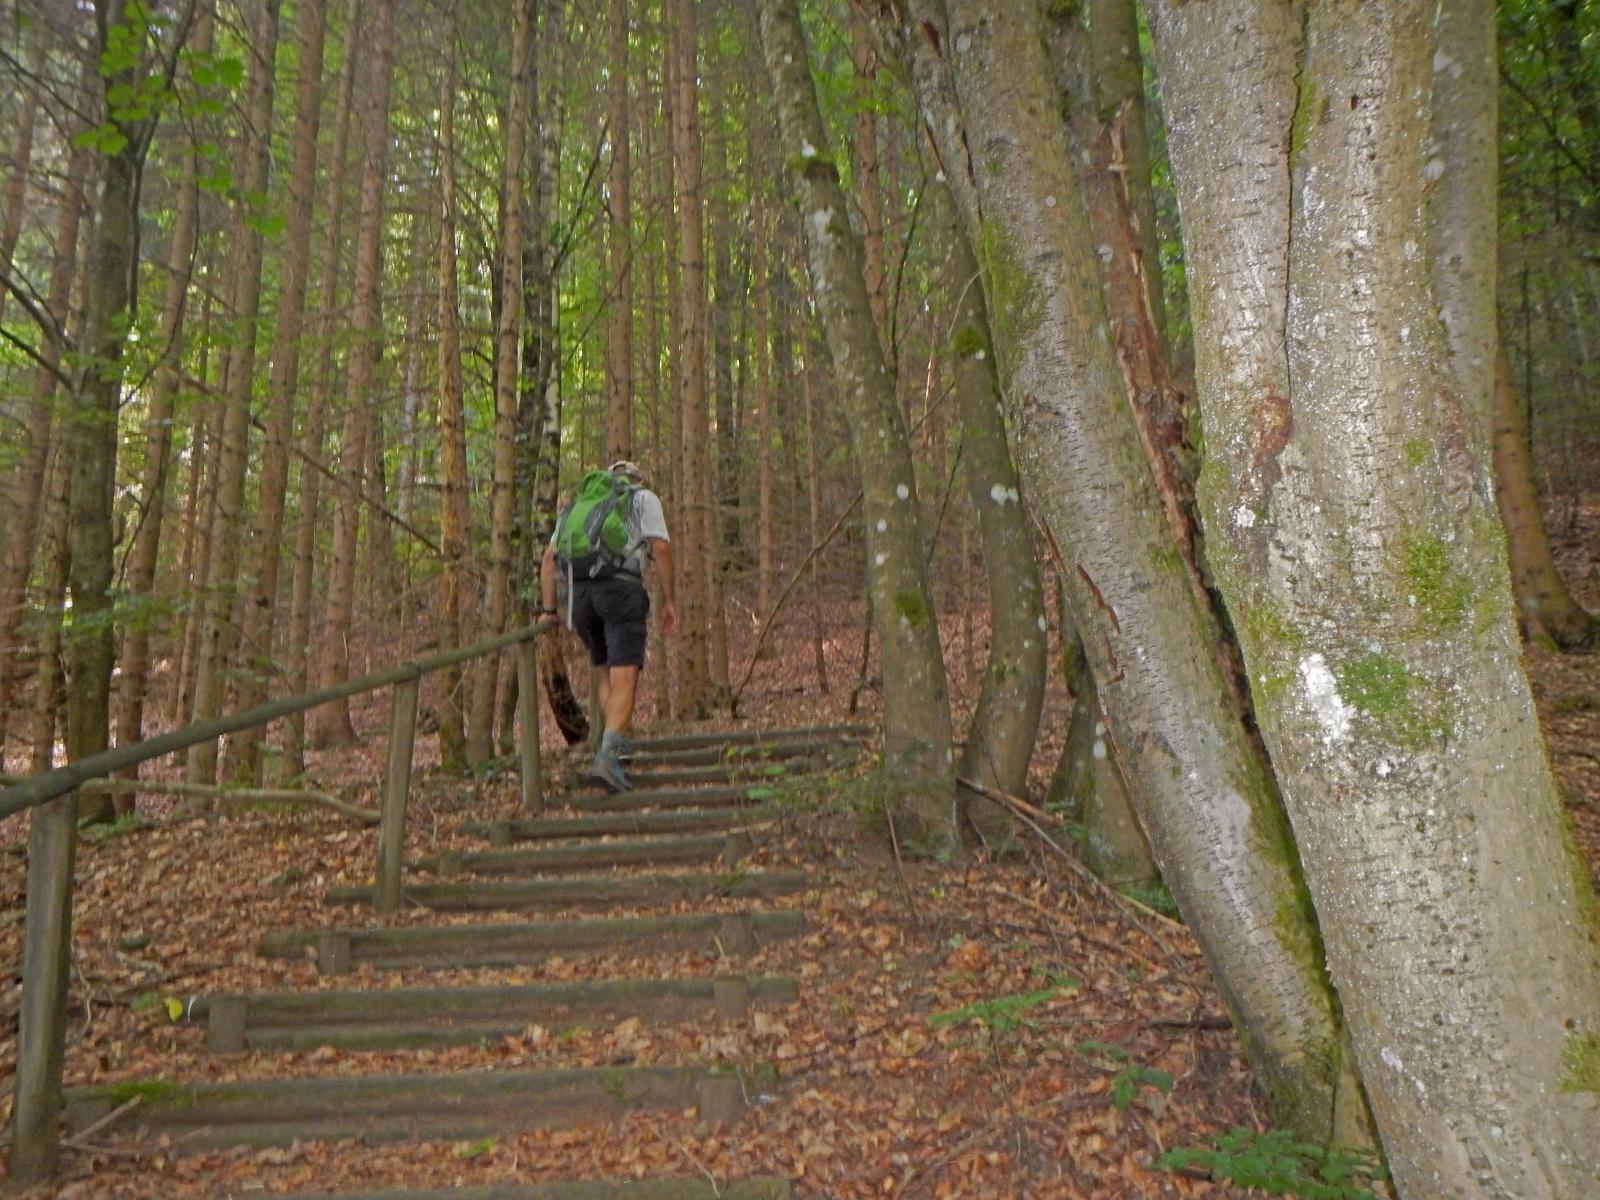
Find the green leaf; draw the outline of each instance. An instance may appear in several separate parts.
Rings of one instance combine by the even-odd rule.
[[[463,1159],[470,1159],[475,1158],[493,1149],[498,1143],[498,1138],[490,1136],[476,1142],[459,1147],[455,1152],[455,1157]]]

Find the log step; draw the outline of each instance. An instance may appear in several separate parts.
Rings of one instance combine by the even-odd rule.
[[[814,772],[822,767],[834,765],[834,760],[804,758],[778,762],[750,762],[652,770],[624,768],[628,779],[636,790],[645,790],[735,783],[743,781],[778,780]],[[587,762],[581,762],[569,771],[565,781],[566,788],[602,788],[600,781],[589,778]]]
[[[446,877],[461,875],[534,875],[588,869],[657,865],[721,863],[731,867],[751,851],[750,835],[738,831],[726,834],[672,836],[586,841],[550,846],[446,854],[419,860],[418,867]]]
[[[759,764],[813,756],[822,757],[845,748],[850,744],[833,738],[825,741],[796,740],[775,742],[719,743],[679,749],[654,749],[636,747],[631,759],[632,765],[640,769],[651,769],[739,764]]]
[[[748,783],[744,784],[698,787],[639,788],[631,792],[618,794],[584,792],[562,796],[555,802],[582,812],[628,812],[642,810],[722,807],[726,808],[761,803],[773,799],[777,789],[770,783]]]
[[[64,1096],[68,1135],[98,1122],[137,1095],[141,1101],[119,1123],[150,1136],[166,1135],[184,1151],[219,1147],[284,1145],[299,1140],[474,1139],[541,1128],[558,1128],[618,1118],[631,1111],[696,1106],[705,1121],[732,1124],[742,1112],[746,1096],[773,1089],[776,1073],[766,1065],[720,1069],[697,1067],[616,1067],[521,1071],[493,1070],[447,1073],[335,1077],[208,1084],[156,1082],[69,1089]]]
[[[672,735],[641,736],[634,739],[634,748],[639,751],[654,751],[698,748],[710,745],[745,744],[761,743],[773,745],[794,741],[828,742],[849,739],[863,739],[871,736],[875,730],[865,725],[842,724],[834,725],[761,730],[717,731]]]
[[[805,890],[808,882],[803,872],[733,872],[717,873],[581,876],[551,879],[429,882],[403,884],[403,900],[439,911],[557,911],[570,909],[659,906],[710,899],[773,898]],[[331,905],[372,904],[374,888],[370,886],[339,886],[328,889],[324,900]]]
[[[285,1195],[281,1200],[791,1200],[793,1190],[788,1179],[768,1178],[718,1183],[699,1178],[643,1180],[614,1183],[595,1181],[550,1182],[541,1184],[332,1194],[328,1193]]]
[[[716,809],[652,812],[624,812],[585,816],[535,818],[467,824],[463,830],[470,835],[483,837],[493,846],[507,846],[517,842],[634,834],[683,833],[747,828],[776,818],[781,811],[776,805],[759,805],[744,810]]]
[[[799,912],[781,910],[771,912],[584,919],[526,924],[344,929],[268,934],[261,939],[257,952],[267,957],[300,957],[313,949],[323,974],[342,974],[363,963],[379,969],[513,966],[536,961],[550,954],[631,947],[643,953],[693,944],[717,949],[726,956],[753,953],[766,941],[803,934],[806,922]]]
[[[190,1019],[207,1021],[207,1048],[216,1054],[248,1050],[310,1050],[326,1045],[346,1050],[467,1045],[516,1035],[535,1023],[553,1029],[585,1024],[608,1024],[635,1016],[655,1021],[713,1017],[725,1020],[743,1018],[753,1004],[772,1005],[794,1002],[799,992],[795,980],[784,977],[728,977],[662,980],[646,979],[502,987],[288,992],[202,997],[189,1008]]]

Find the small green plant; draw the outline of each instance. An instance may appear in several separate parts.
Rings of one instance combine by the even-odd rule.
[[[148,827],[148,822],[135,810],[120,815],[110,823],[98,824],[83,819],[79,824],[80,836],[83,841],[94,843],[102,843],[117,837],[142,831]]]
[[[1059,994],[1063,989],[1057,985],[1040,990],[973,1002],[956,1009],[934,1014],[927,1019],[935,1028],[965,1023],[974,1020],[981,1022],[991,1037],[1003,1036],[1020,1028],[1034,1028],[1023,1015]]]
[[[494,1137],[487,1137],[476,1142],[465,1144],[457,1148],[454,1156],[461,1159],[470,1159],[478,1157],[491,1150],[498,1144],[498,1139]]]
[[[1305,1200],[1378,1200],[1367,1184],[1388,1179],[1387,1171],[1373,1155],[1360,1151],[1326,1147],[1297,1141],[1291,1133],[1279,1130],[1262,1132],[1236,1127],[1217,1137],[1212,1149],[1178,1148],[1159,1156],[1154,1165],[1171,1171],[1200,1170],[1208,1172],[1213,1178],[1278,1195],[1298,1196]]]
[[[1163,882],[1157,880],[1146,883],[1130,883],[1119,886],[1116,891],[1128,898],[1177,922],[1182,920],[1177,904],[1171,892]]]
[[[1124,1063],[1128,1062],[1130,1057],[1126,1051],[1118,1046],[1093,1039],[1085,1039],[1077,1044],[1076,1049],[1079,1053],[1101,1057],[1114,1062]]]
[[[1132,1063],[1117,1074],[1112,1082],[1112,1102],[1118,1110],[1126,1110],[1132,1103],[1141,1087],[1151,1087],[1164,1096],[1170,1093],[1174,1085],[1173,1077],[1166,1071]]]
[[[1166,1071],[1133,1062],[1129,1053],[1121,1047],[1092,1039],[1085,1039],[1077,1044],[1076,1049],[1079,1053],[1101,1059],[1120,1067],[1112,1081],[1111,1095],[1113,1105],[1120,1110],[1127,1110],[1138,1095],[1141,1088],[1150,1087],[1164,1096],[1170,1093],[1174,1085],[1173,1077]]]

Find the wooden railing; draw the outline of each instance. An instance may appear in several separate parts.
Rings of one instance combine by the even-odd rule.
[[[72,894],[76,844],[77,788],[140,763],[335,701],[387,687],[394,688],[378,842],[374,903],[379,912],[394,912],[401,900],[402,849],[421,681],[424,676],[513,646],[517,651],[522,806],[533,811],[543,808],[536,638],[556,626],[552,619],[535,625],[320,690],[288,697],[90,756],[0,789],[0,817],[33,809],[29,836],[25,934],[10,1166],[11,1177],[23,1184],[43,1182],[54,1170],[58,1152],[70,960]]]

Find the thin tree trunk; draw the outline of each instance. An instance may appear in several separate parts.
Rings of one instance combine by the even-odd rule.
[[[446,11],[445,66],[440,95],[440,225],[438,250],[439,418],[442,485],[440,519],[444,563],[443,576],[441,650],[452,649],[464,643],[464,604],[470,518],[468,502],[460,317],[457,278],[457,206],[455,122],[455,97],[457,82],[458,3],[451,0]],[[442,770],[458,774],[467,768],[462,670],[454,666],[442,674],[439,721]]]
[[[964,432],[963,455],[972,503],[977,515],[990,599],[991,633],[988,663],[959,764],[960,777],[1007,794],[1020,795],[1024,791],[1043,700],[1048,651],[1041,584],[1033,549],[1031,527],[1021,505],[1018,476],[1006,435],[999,378],[977,265],[946,183],[936,179],[927,184],[932,235],[941,253],[940,272],[943,296],[951,314],[940,339],[952,365]],[[1011,836],[1011,815],[975,794],[965,801],[966,813],[986,840],[1004,842]]]
[[[249,57],[246,88],[245,125],[239,149],[240,196],[234,205],[229,276],[235,289],[234,326],[229,356],[228,389],[220,449],[212,541],[213,553],[201,599],[204,610],[197,658],[193,718],[207,721],[221,711],[227,692],[234,628],[233,621],[241,548],[245,533],[244,505],[264,249],[257,198],[267,195],[271,162],[270,137],[274,107],[280,0],[266,0],[255,10],[246,40]],[[192,783],[215,783],[217,742],[204,742],[188,750],[185,778]]]
[[[771,367],[771,285],[768,255],[765,161],[758,148],[762,123],[758,122],[757,89],[752,89],[752,102],[748,112],[752,239],[752,271],[754,290],[753,354],[755,371],[754,420],[758,503],[757,526],[757,610],[764,618],[772,612],[773,600],[774,558],[772,441],[773,437]]]
[[[882,647],[886,771],[904,791],[893,799],[903,826],[900,843],[926,855],[947,856],[959,852],[948,694],[937,624],[925,567],[926,545],[921,528],[908,436],[878,339],[862,271],[862,247],[850,229],[838,172],[828,152],[796,7],[792,1],[764,0],[760,7],[761,38],[808,244],[813,290],[834,360],[836,381],[848,410],[862,480],[868,576],[874,619]]]
[[[75,284],[86,275],[89,230],[82,229],[86,195],[82,181],[92,162],[89,150],[78,149],[72,155],[67,185],[58,200],[58,214],[46,307],[59,334],[41,337],[39,349],[43,361],[35,369],[24,419],[24,448],[16,475],[14,512],[8,524],[0,570],[0,759],[3,754],[18,673],[18,632],[27,608],[27,590],[35,555],[38,526],[48,495],[46,484],[59,381],[57,371],[61,367],[70,305]]]
[[[517,6],[504,138],[504,172],[501,182],[500,311],[496,338],[495,405],[489,558],[483,603],[485,615],[481,636],[492,637],[504,630],[509,610],[514,507],[515,447],[523,293],[523,177],[529,118],[530,80],[535,28],[535,9],[526,1]],[[498,656],[488,656],[476,664],[467,728],[467,758],[475,767],[488,761],[492,753]]]
[[[1246,1],[1186,6],[1163,0],[1151,9],[1183,223],[1209,450],[1201,497],[1211,559],[1239,631],[1265,740],[1273,755],[1358,1059],[1399,1193],[1410,1199],[1514,1196],[1531,1200],[1587,1194],[1600,1172],[1593,1089],[1600,1007],[1594,894],[1572,854],[1522,666],[1503,539],[1482,447],[1488,356],[1450,355],[1428,231],[1435,65],[1454,57],[1435,37],[1434,18],[1493,26],[1489,4],[1295,7]],[[1486,348],[1496,336],[1481,302],[1447,335]],[[1482,55],[1456,60],[1477,87],[1494,87]]]
[[[343,25],[345,43],[330,147],[326,232],[318,290],[318,313],[315,338],[316,354],[311,374],[310,398],[300,444],[305,459],[322,463],[332,394],[335,385],[334,344],[339,317],[338,294],[344,235],[347,155],[358,55],[352,52],[359,40],[361,0],[346,0]],[[299,475],[297,520],[292,553],[289,624],[286,638],[287,664],[286,688],[290,695],[306,690],[312,679],[311,662],[314,631],[312,600],[315,577],[315,549],[320,518],[323,480],[320,472],[303,464]],[[286,778],[296,778],[305,772],[306,726],[304,713],[288,719],[284,742]]]
[[[237,691],[240,708],[254,707],[267,699],[269,676],[280,673],[273,651],[283,526],[289,473],[289,444],[292,438],[305,310],[322,91],[322,64],[326,25],[326,0],[303,0],[297,5],[299,77],[293,135],[293,153],[283,254],[283,269],[272,348],[260,485],[253,532],[253,583],[245,606],[240,640],[246,669]],[[229,774],[259,784],[258,746],[262,731],[253,729],[236,736],[231,747],[238,760]]]
[[[671,54],[675,64],[672,122],[677,191],[680,308],[679,369],[678,514],[675,521],[674,558],[685,565],[676,584],[681,611],[678,716],[708,716],[710,698],[709,580],[704,569],[708,543],[710,485],[703,468],[707,430],[706,293],[697,72],[698,40],[695,0],[674,0],[673,47]]]
[[[611,0],[609,56],[610,60],[609,135],[612,148],[608,197],[611,306],[607,329],[606,367],[608,424],[606,457],[610,459],[632,458],[635,452],[633,426],[633,377],[632,228],[628,34],[628,0]]]
[[[36,123],[39,112],[47,57],[47,28],[37,23],[32,32],[27,78],[16,119],[14,140],[10,152],[3,212],[0,216],[0,274],[10,277],[15,251],[28,210],[27,202]],[[6,288],[0,286],[0,321],[3,321],[10,294]]]
[[[365,477],[369,430],[375,404],[374,382],[381,351],[382,231],[387,168],[395,0],[376,0],[370,39],[364,46],[368,59],[367,93],[363,103],[364,148],[351,329],[354,339],[346,365],[346,413],[341,441],[339,491],[327,601],[328,620],[321,645],[322,687],[346,680],[349,674],[349,633],[353,626],[355,574],[360,516],[359,498]],[[347,701],[337,701],[318,710],[314,737],[324,747],[348,744],[356,739]]]
[[[1503,345],[1495,355],[1492,424],[1494,484],[1500,515],[1505,527],[1511,576],[1523,630],[1530,639],[1547,638],[1565,650],[1589,647],[1600,641],[1600,621],[1577,603],[1555,565],[1539,502],[1521,402]]]
[[[36,774],[53,768],[64,691],[63,658],[63,614],[70,564],[67,482],[70,472],[64,454],[52,455],[48,486],[43,501],[44,514],[39,547],[42,571],[39,598],[40,602],[30,726],[31,747],[29,769]]]
[[[181,381],[183,354],[187,340],[185,318],[197,244],[199,216],[199,152],[193,149],[185,160],[166,263],[168,274],[158,334],[162,351],[154,372],[145,424],[140,517],[124,567],[125,591],[132,597],[153,601],[155,576],[165,521],[175,403]],[[125,745],[141,740],[149,680],[151,620],[133,620],[123,635],[115,724],[116,744]],[[214,10],[208,6],[198,17],[192,43],[197,53],[209,53],[214,37]],[[115,796],[114,805],[120,811],[132,811],[136,798],[130,794]],[[126,777],[137,778],[137,767]]]

